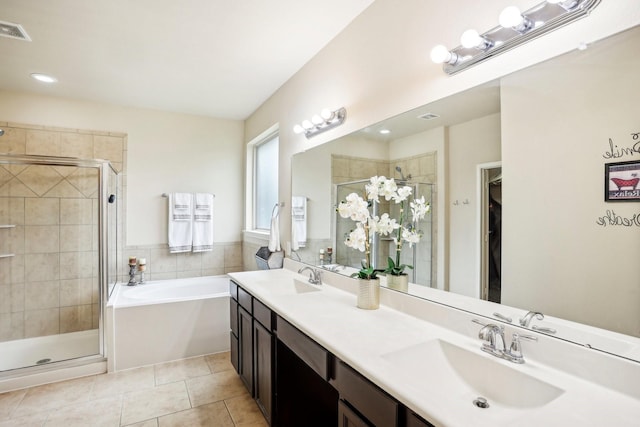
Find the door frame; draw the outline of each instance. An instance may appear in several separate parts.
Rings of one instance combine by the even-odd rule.
[[[477,199],[476,223],[478,232],[476,238],[477,251],[476,268],[476,290],[474,296],[480,299],[488,300],[488,289],[487,272],[488,266],[487,262],[488,256],[488,213],[487,192],[488,180],[485,172],[492,169],[502,168],[502,161],[484,163],[478,164],[476,174],[477,178],[476,201]]]

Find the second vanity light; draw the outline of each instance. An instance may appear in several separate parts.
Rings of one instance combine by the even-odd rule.
[[[346,118],[346,108],[341,108],[334,111],[324,108],[321,112],[322,113],[314,115],[311,119],[306,119],[300,124],[296,124],[292,130],[297,134],[304,133],[307,138],[310,138],[318,134],[341,125]]]
[[[481,34],[474,29],[469,29],[462,34],[460,41],[461,45],[451,50],[442,45],[435,46],[431,52],[431,58],[433,62],[442,63],[444,71],[448,74],[454,74],[471,66],[515,47],[523,43],[574,21],[587,15],[599,4],[601,0],[547,0],[522,13],[516,6],[509,6],[502,11],[499,17],[499,26]]]

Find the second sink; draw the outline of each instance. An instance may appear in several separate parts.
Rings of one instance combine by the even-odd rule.
[[[562,389],[522,372],[518,369],[508,366],[502,361],[480,353],[476,353],[444,340],[436,339],[383,355],[383,359],[399,366],[411,366],[411,381],[417,381],[424,385],[433,385],[443,393],[448,391],[467,400],[479,397],[486,398],[489,404],[517,409],[535,408],[553,401],[563,393]]]

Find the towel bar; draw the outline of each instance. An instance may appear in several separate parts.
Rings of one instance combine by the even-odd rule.
[[[169,195],[168,193],[162,193],[162,195],[161,196],[166,198],[170,196]],[[216,197],[215,194],[213,194],[211,195],[215,198]]]

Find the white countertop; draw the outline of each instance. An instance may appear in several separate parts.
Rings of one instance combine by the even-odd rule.
[[[305,281],[307,277],[286,269],[232,273],[228,275],[274,311],[412,410],[437,426],[497,426],[501,425],[534,426],[640,426],[640,402],[638,398],[541,363],[527,355],[527,345],[523,344],[526,364],[516,365],[480,351],[481,341],[456,331],[444,324],[427,321],[381,304],[379,310],[364,310],[356,308],[356,294],[340,289],[353,284],[354,292],[356,280],[341,278],[339,283],[332,283],[332,275],[325,275],[325,281],[331,283],[318,286],[321,291],[299,294],[275,293],[273,283],[290,282],[295,278]],[[544,405],[525,409],[498,404],[486,409],[478,409],[471,402],[476,396],[461,395],[454,387],[437,378],[433,382],[417,381],[414,374],[416,367],[391,362],[385,355],[433,340],[440,339],[519,371],[565,391],[558,398]],[[462,321],[470,324],[470,314],[447,308],[451,323],[460,322],[459,316],[468,316]],[[415,300],[408,303],[413,309],[426,310],[433,308],[433,302]],[[629,379],[633,380],[640,375],[635,370]],[[471,325],[470,329],[477,332],[479,326]],[[606,370],[597,374],[607,376]],[[382,288],[380,292],[394,292]],[[633,387],[640,388],[640,382]]]

